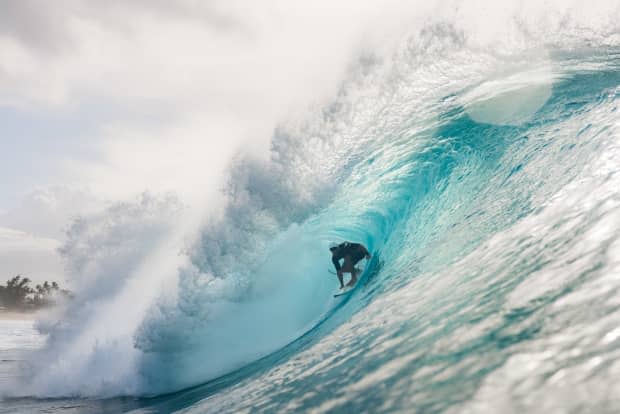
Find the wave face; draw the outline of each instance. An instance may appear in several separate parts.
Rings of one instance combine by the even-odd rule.
[[[506,407],[521,411],[567,411],[586,408],[601,412],[618,410],[620,342],[618,296],[620,288],[620,115],[620,41],[608,27],[583,40],[583,32],[560,33],[546,48],[472,48],[465,33],[448,24],[433,24],[404,39],[391,56],[363,55],[331,104],[300,121],[284,123],[274,133],[269,161],[240,156],[233,164],[226,192],[229,204],[221,216],[205,224],[180,260],[147,263],[147,273],[162,266],[174,274],[170,294],[147,290],[139,304],[134,300],[143,287],[128,277],[98,296],[105,306],[86,300],[88,316],[126,304],[136,320],[109,337],[75,323],[52,328],[51,343],[58,361],[34,382],[34,395],[63,396],[153,395],[174,392],[220,378],[199,388],[143,404],[165,411],[187,407],[189,412],[262,411],[365,411],[496,412]],[[330,265],[328,245],[333,240],[354,240],[366,244],[375,256],[360,288],[346,300],[331,298],[338,281],[326,271]],[[146,197],[136,206],[115,206],[114,217],[130,217],[141,237],[156,241],[180,207],[172,200],[154,201]],[[112,253],[114,270],[144,268],[141,254],[126,259]],[[81,271],[105,273],[106,266],[84,271],[83,245],[70,242],[64,251],[80,259]],[[99,219],[73,228],[77,240],[95,234]],[[104,230],[127,228],[125,218],[107,219]],[[125,252],[136,247],[130,237],[123,237]],[[149,251],[166,251],[168,245],[154,242]],[[82,341],[88,329],[96,344]]]
[[[356,147],[339,162],[336,190],[327,204],[279,236],[269,257],[287,274],[290,258],[301,261],[289,294],[299,303],[283,306],[270,297],[276,313],[285,308],[299,318],[320,299],[322,307],[336,306],[328,294],[335,284],[324,271],[328,239],[353,239],[369,244],[379,261],[356,294],[297,347],[285,348],[278,358],[261,361],[262,369],[222,392],[205,386],[215,394],[188,412],[215,412],[260,409],[266,411],[402,411],[495,412],[502,407],[519,407],[526,411],[579,409],[588,407],[606,412],[618,407],[612,396],[617,392],[620,313],[617,304],[620,264],[620,185],[618,104],[620,95],[619,55],[607,51],[600,55],[566,54],[529,62],[524,71],[514,61],[499,77],[474,83],[466,78],[456,94],[447,80],[459,79],[453,68],[468,64],[456,59],[438,70],[446,75],[419,91],[423,73],[413,71],[390,90],[389,100],[374,96],[368,100],[383,103],[372,108],[350,139]],[[283,328],[277,314],[260,325],[269,332]],[[255,343],[256,330],[237,336]]]

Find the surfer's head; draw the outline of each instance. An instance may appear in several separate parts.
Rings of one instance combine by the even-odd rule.
[[[338,249],[338,244],[334,242],[332,242],[331,244],[330,242],[329,249],[332,253],[333,252]]]

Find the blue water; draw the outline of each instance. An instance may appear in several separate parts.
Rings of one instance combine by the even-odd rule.
[[[122,359],[123,341],[103,340],[78,358],[58,350],[48,354],[60,361],[28,385],[23,385],[21,396],[4,399],[0,412],[134,412],[138,413],[269,412],[618,412],[620,408],[620,224],[620,51],[610,48],[560,52],[536,59],[526,56],[507,62],[493,55],[456,54],[431,66],[410,65],[406,53],[388,75],[371,67],[345,85],[334,102],[300,124],[285,124],[274,133],[270,162],[242,160],[231,168],[230,203],[222,220],[207,224],[188,252],[189,265],[179,271],[176,297],[154,302],[129,337],[133,358]],[[366,244],[374,256],[353,295],[333,299],[338,283],[328,271],[330,241],[353,240]],[[71,327],[52,330],[51,345],[80,343]]]

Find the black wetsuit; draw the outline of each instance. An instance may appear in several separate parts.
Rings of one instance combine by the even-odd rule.
[[[348,256],[350,257],[353,267],[356,264],[366,256],[367,252],[366,248],[362,244],[356,243],[345,242],[339,245],[332,255],[332,262],[338,272],[341,268],[339,261],[340,260]]]

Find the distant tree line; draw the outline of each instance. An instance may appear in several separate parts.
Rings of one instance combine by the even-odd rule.
[[[31,281],[29,278],[18,275],[6,281],[6,285],[0,285],[0,306],[10,310],[33,310],[54,305],[59,299],[71,297],[71,291],[62,288],[55,282],[51,282],[46,281],[42,284],[37,284],[34,288],[30,286]]]

